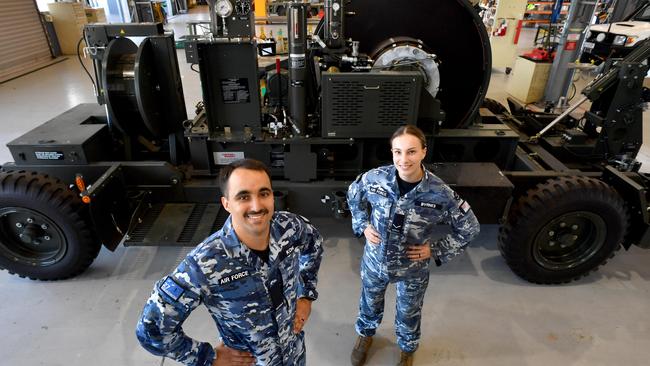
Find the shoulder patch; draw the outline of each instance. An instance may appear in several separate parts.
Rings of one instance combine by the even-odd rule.
[[[463,213],[467,213],[470,209],[471,208],[468,202],[464,200],[460,202],[459,208]]]
[[[185,291],[185,289],[175,282],[172,278],[168,276],[161,284],[159,287],[160,290],[175,301],[178,301]]]

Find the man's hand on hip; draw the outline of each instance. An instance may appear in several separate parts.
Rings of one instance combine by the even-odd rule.
[[[221,342],[215,349],[216,354],[216,358],[214,362],[213,361],[213,366],[251,366],[255,364],[255,358],[248,352],[241,351],[230,348],[226,346]]]
[[[299,333],[303,328],[309,317],[311,312],[311,303],[312,301],[305,298],[298,298],[296,306],[296,315],[293,324],[293,330],[295,334]]]

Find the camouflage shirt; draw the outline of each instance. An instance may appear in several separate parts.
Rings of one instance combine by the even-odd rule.
[[[222,340],[226,346],[253,354],[257,365],[295,365],[305,355],[301,334],[293,334],[293,322],[296,311],[296,300],[301,297],[316,299],[317,274],[322,256],[322,239],[318,231],[303,217],[286,212],[276,212],[271,221],[268,265],[240,242],[234,231],[230,216],[221,230],[210,236],[189,253],[173,272],[156,283],[137,326],[137,336],[144,348],[155,354],[171,358],[187,365],[211,365],[216,355],[210,343],[195,341],[183,332],[182,323],[201,302],[205,305],[215,322]],[[279,283],[282,299],[279,306],[273,307],[270,290]]]
[[[461,253],[468,244],[479,232],[479,224],[468,203],[460,198],[452,189],[432,173],[425,169],[425,175],[419,184],[411,191],[400,197],[396,175],[397,169],[391,165],[373,169],[361,175],[350,185],[347,195],[348,202],[352,215],[352,226],[356,235],[361,236],[368,224],[372,225],[380,235],[382,242],[378,245],[367,244],[364,255],[367,264],[387,272],[391,279],[398,279],[410,276],[420,271],[427,269],[428,261],[411,261],[406,254],[406,246],[429,244],[434,258],[438,264],[447,262],[455,256]],[[449,223],[452,229],[452,233],[437,241],[432,240],[434,224]]]

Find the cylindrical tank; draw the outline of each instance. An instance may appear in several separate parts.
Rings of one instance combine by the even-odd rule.
[[[441,107],[446,112],[445,128],[457,128],[464,127],[471,123],[477,115],[488,88],[491,71],[491,53],[488,35],[480,17],[467,0],[438,0],[434,1],[412,0],[355,0],[346,6],[346,13],[354,13],[345,18],[345,37],[360,42],[360,52],[368,54],[372,57],[373,52],[392,38],[405,37],[421,40],[426,47],[437,56],[440,79],[439,91],[436,96],[441,102]]]
[[[306,87],[305,83],[306,71],[306,53],[307,49],[306,34],[307,24],[306,17],[307,3],[289,3],[287,15],[287,20],[289,27],[289,35],[288,39],[289,43],[289,114],[294,125],[294,130],[299,134],[303,134],[306,126]]]

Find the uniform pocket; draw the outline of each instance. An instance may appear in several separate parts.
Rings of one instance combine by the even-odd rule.
[[[232,273],[224,276],[217,280],[213,290],[214,296],[211,302],[215,305],[225,319],[237,320],[258,314],[261,309],[265,309],[269,307],[267,296],[263,286],[256,273],[249,270]]]
[[[422,244],[426,240],[431,238],[433,226],[440,222],[444,217],[444,212],[436,208],[420,207],[417,206],[409,210],[406,228],[406,244]]]
[[[411,211],[411,216],[410,221],[414,223],[419,223],[433,225],[431,224],[436,224],[442,220],[444,216],[444,212],[441,205],[435,205],[435,207],[429,207],[415,206]]]

